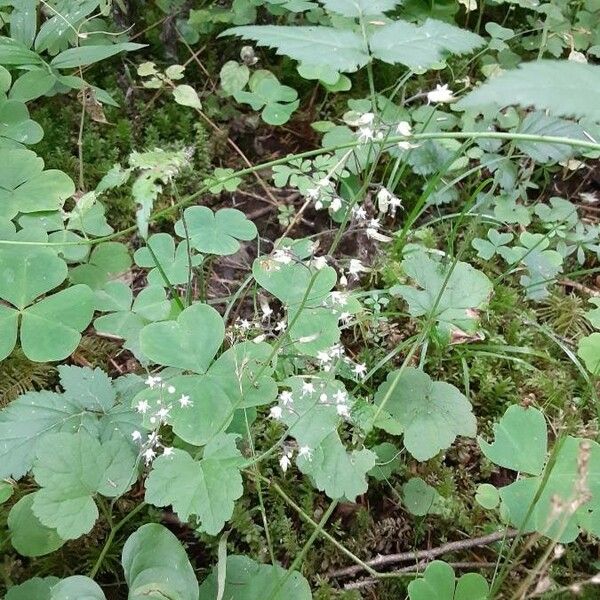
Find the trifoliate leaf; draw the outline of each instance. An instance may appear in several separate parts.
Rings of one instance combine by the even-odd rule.
[[[0,192],[0,216],[12,219],[20,212],[25,213],[43,211],[51,211],[61,209],[64,202],[74,194],[75,188],[73,181],[63,171],[53,170],[44,170],[44,161],[33,152],[28,150],[14,149],[16,150],[0,150],[0,178],[2,185]]]
[[[405,506],[410,513],[416,516],[424,516],[428,514],[439,512],[438,505],[441,498],[436,489],[428,484],[422,479],[418,477],[413,477],[402,486],[402,495]]]
[[[511,242],[514,237],[512,233],[500,233],[494,229],[489,229],[487,233],[487,239],[476,238],[472,240],[471,244],[473,248],[477,250],[477,256],[485,260],[489,260],[497,253],[499,248],[506,245]]]
[[[494,105],[502,107],[513,104],[525,107],[532,106],[539,110],[547,110],[552,115],[578,118],[587,117],[595,121],[600,121],[600,108],[595,100],[600,92],[600,66],[565,60],[540,60],[521,64],[516,69],[507,71],[483,84],[461,99],[455,106],[460,109],[478,108],[488,105]]]
[[[260,564],[245,556],[234,555],[227,557],[225,571],[226,575],[223,588],[219,591],[219,573],[216,569],[206,578],[200,587],[200,597],[204,600],[216,600],[230,598],[237,600],[263,600],[267,598],[274,600],[311,600],[312,596],[308,582],[299,572],[295,571],[290,574],[284,569],[277,565]],[[281,581],[286,577],[285,584]]]
[[[36,460],[33,467],[33,474],[41,489],[34,494],[33,511],[42,524],[55,529],[62,539],[75,539],[90,531],[97,520],[98,512],[93,496],[99,492],[108,496],[118,496],[133,484],[135,466],[137,457],[127,443],[114,440],[102,445],[84,429],[76,433],[55,433],[47,435],[38,443]]]
[[[65,542],[54,529],[44,526],[35,515],[32,510],[32,506],[35,494],[28,494],[22,498],[11,508],[7,522],[11,537],[11,544],[19,554],[29,557],[36,557],[46,555],[60,548]]]
[[[478,311],[486,307],[493,289],[492,284],[486,275],[464,262],[457,262],[450,273],[450,267],[434,260],[423,252],[417,251],[408,255],[402,263],[404,271],[420,288],[403,285],[394,286],[391,293],[402,296],[408,303],[410,315],[414,317],[426,316],[436,321],[441,332],[447,335],[457,329],[470,333],[475,333],[478,323]]]
[[[239,469],[243,462],[243,458],[236,446],[236,434],[220,434],[206,445],[202,459],[197,462],[184,450],[175,449],[170,456],[162,456],[156,459],[151,472],[146,481],[146,502],[161,507],[171,505],[182,521],[188,521],[193,515],[199,519],[201,530],[211,535],[219,533],[233,512],[234,503],[243,493],[242,479]]]
[[[240,247],[239,240],[249,241],[255,238],[257,234],[256,226],[239,210],[226,208],[214,212],[207,207],[195,206],[185,209],[184,216],[191,246],[200,252],[209,254],[224,255],[236,254]],[[187,237],[183,221],[179,220],[175,226],[176,233],[181,237]]]
[[[410,600],[489,600],[489,587],[485,579],[477,573],[468,573],[461,576],[457,581],[453,568],[449,565],[441,561],[433,561],[426,568],[421,578],[411,581],[408,586],[408,593]]]
[[[72,283],[82,283],[94,290],[102,289],[109,280],[127,271],[131,265],[131,259],[127,245],[116,242],[105,242],[94,247],[87,263],[79,265],[70,270],[70,279]]]
[[[51,590],[50,600],[107,600],[100,586],[88,577],[76,575],[59,581]]]
[[[288,56],[298,61],[314,65],[327,64],[338,71],[347,72],[353,72],[366,65],[369,56],[361,36],[356,32],[329,27],[317,26],[297,26],[291,27],[271,25],[263,26],[247,26],[235,27],[227,30],[220,35],[234,35],[253,40],[260,46],[266,46],[277,49],[277,54]]]
[[[428,18],[421,26],[405,21],[395,21],[376,29],[370,38],[369,43],[371,51],[375,57],[392,64],[400,63],[417,72],[422,72],[428,69],[441,66],[447,55],[468,53],[485,44],[485,40],[476,34],[441,21]]]
[[[472,437],[476,434],[476,420],[472,412],[471,405],[467,398],[454,386],[445,382],[434,381],[425,373],[418,369],[409,367],[402,371],[398,370],[391,372],[384,383],[380,385],[375,396],[375,403],[392,416],[404,430],[404,444],[407,449],[417,460],[422,461],[432,458],[441,450],[449,448],[458,435]]]
[[[334,12],[346,17],[350,17],[357,18],[363,16],[377,16],[394,9],[397,5],[401,4],[403,0],[354,0],[350,2],[346,0],[320,0],[326,10]]]
[[[142,353],[151,361],[165,366],[170,366],[199,373],[205,373],[223,341],[225,330],[223,320],[217,311],[208,305],[199,303],[187,308],[180,313],[176,321],[164,321],[147,325],[140,331],[140,345]]]
[[[55,577],[47,577],[43,578],[35,577],[19,585],[9,588],[5,600],[51,600],[51,589],[59,580]]]
[[[491,445],[479,437],[479,444],[482,451],[487,458],[496,464],[506,468],[534,475],[540,475],[546,460],[547,444],[547,434],[546,423],[542,412],[533,407],[525,408],[518,405],[514,405],[509,407],[498,423],[493,426],[495,440]]]
[[[240,64],[236,61],[231,60],[226,62],[220,70],[221,88],[229,95],[233,94],[244,89],[249,80],[250,74],[249,68],[244,64]]]
[[[199,590],[197,579],[184,549],[175,535],[162,525],[151,523],[142,526],[129,537],[125,543],[122,554],[122,563],[126,581],[129,587],[129,600],[143,600],[147,598],[177,598],[177,600],[198,600]]]
[[[148,237],[147,246],[139,249],[133,254],[136,265],[152,270],[146,275],[149,285],[157,285],[165,287],[168,285],[161,273],[149,249],[151,248],[166,277],[171,285],[180,285],[187,284],[189,276],[189,260],[193,268],[202,264],[202,256],[195,253],[190,248],[191,258],[188,260],[188,252],[187,241],[182,241],[176,247],[174,238],[166,233],[159,233]]]

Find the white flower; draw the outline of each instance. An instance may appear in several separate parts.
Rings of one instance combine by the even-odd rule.
[[[379,229],[381,225],[379,219],[373,218],[369,221],[369,227],[377,230],[378,229]]]
[[[339,283],[342,287],[346,287],[348,283],[346,276],[343,274],[340,276]]]
[[[348,270],[349,274],[353,276],[358,276],[359,273],[364,272],[368,272],[369,269],[364,266],[360,260],[356,259],[351,259],[349,263]]]
[[[261,299],[260,303],[261,307],[261,310],[263,314],[262,317],[262,321],[268,320],[273,313],[273,310],[265,299]]]
[[[319,401],[324,404],[325,404],[328,402],[328,398],[327,394],[323,393],[322,393],[319,398]]]
[[[305,195],[307,199],[312,200],[316,200],[320,197],[321,191],[318,187],[314,188],[311,188],[307,189]]]
[[[281,394],[279,394],[279,399],[282,403],[285,407],[286,406],[293,403],[293,398],[292,393],[288,390],[281,392]]]
[[[280,320],[282,321],[278,321],[275,328],[275,331],[285,331],[286,327],[286,323],[285,320]]]
[[[189,407],[193,406],[193,402],[191,401],[189,396],[187,395],[182,394],[178,401],[182,409],[183,408]]]
[[[341,323],[347,324],[350,320],[352,315],[348,312],[343,312],[338,316],[339,320],[343,322]]]
[[[141,433],[138,431],[136,430],[131,433],[131,436],[133,440],[134,441],[140,441],[142,437]]]
[[[145,381],[145,384],[148,386],[152,389],[162,381],[162,378],[159,376],[153,376],[149,375]]]
[[[586,63],[588,62],[586,57],[583,53],[578,51],[572,50],[569,54],[568,59],[569,61],[581,63]]]
[[[360,126],[359,131],[358,141],[362,143],[372,140],[375,138],[375,133],[373,129],[369,127],[361,127]]]
[[[173,453],[173,448],[171,447],[164,447],[163,450],[163,456],[171,456]]]
[[[283,264],[288,264],[292,262],[293,258],[292,254],[288,250],[284,249],[278,249],[273,252],[272,257],[273,261]]]
[[[349,417],[349,409],[347,405],[343,404],[338,404],[336,407],[337,414],[340,416],[345,417]]]
[[[397,124],[396,130],[397,134],[402,136],[409,137],[412,135],[412,127],[410,123],[406,121],[402,121]]]
[[[315,204],[315,209],[318,210],[322,210],[324,206],[322,201],[318,200]]]
[[[291,464],[291,462],[290,458],[287,454],[283,454],[280,459],[279,462],[280,467],[284,473],[285,473]]]
[[[333,211],[337,211],[341,209],[342,207],[342,202],[340,197],[336,196],[337,197],[334,197],[330,204],[330,209]]]
[[[310,382],[304,382],[302,385],[302,393],[303,395],[308,394],[313,394],[315,390],[314,385]]]
[[[262,342],[266,339],[266,334],[262,334],[253,339],[254,344],[258,344]]]
[[[308,446],[301,446],[298,452],[299,457],[306,457],[308,461],[311,461],[313,452]]]
[[[282,408],[278,406],[275,406],[270,409],[270,417],[277,420],[281,418],[282,414]]]
[[[331,358],[329,354],[327,352],[323,351],[318,351],[316,357],[318,361],[322,364],[326,364],[330,362],[331,362]]]
[[[339,391],[335,392],[334,397],[336,404],[345,404],[347,401],[348,397],[347,392],[346,392],[342,390],[337,390]]]
[[[359,363],[361,364],[356,364],[353,369],[353,372],[359,377],[364,377],[366,374],[367,368],[365,364],[363,363]]]
[[[375,117],[374,113],[370,112],[369,112],[362,114],[357,121],[357,124],[361,127],[371,125],[373,122]]]
[[[379,191],[377,195],[378,206],[379,210],[383,213],[387,213],[390,208],[392,215],[395,214],[397,208],[402,206],[401,200],[384,187],[382,187]]]
[[[312,265],[318,270],[320,270],[326,266],[327,266],[327,258],[324,256],[320,256],[318,257],[314,257],[312,261]]]
[[[156,417],[158,417],[161,421],[165,421],[169,416],[169,409],[165,407],[159,409],[156,413]]]
[[[245,330],[249,330],[252,326],[251,322],[246,319],[240,319],[239,324],[240,329]]]
[[[145,460],[146,465],[150,464],[155,457],[156,457],[156,452],[151,448],[147,448],[143,453]]]
[[[176,391],[175,387],[171,385],[169,386],[168,386],[167,390],[169,394],[174,394]]]
[[[147,441],[146,443],[151,446],[155,446],[156,445],[160,442],[160,438],[157,432],[151,432],[147,437]]]
[[[353,207],[352,212],[354,217],[359,220],[363,220],[367,218],[367,212],[364,207],[360,206],[357,206]]]
[[[442,86],[438,84],[435,89],[427,93],[427,97],[428,103],[449,103],[455,100],[452,90],[450,90],[447,84]]]
[[[145,400],[141,400],[137,403],[136,408],[137,412],[144,414],[147,412],[150,407],[149,403]]]
[[[336,305],[345,306],[348,300],[347,301],[348,296],[346,292],[334,291],[330,293],[330,299],[332,304]],[[351,263],[356,259],[351,259]],[[356,261],[359,262],[361,261]]]

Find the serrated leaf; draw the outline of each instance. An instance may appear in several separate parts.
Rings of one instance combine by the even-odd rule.
[[[408,451],[419,461],[425,461],[435,456],[442,450],[449,448],[458,435],[474,437],[476,432],[476,421],[470,402],[455,386],[442,381],[433,381],[424,371],[410,367],[403,370],[392,371],[378,389],[374,401],[395,419],[404,430],[404,444]]]
[[[369,41],[370,49],[375,57],[392,64],[400,63],[418,72],[440,65],[449,54],[463,54],[471,52],[485,43],[484,39],[471,32],[438,20],[428,19],[421,25],[417,25],[404,21],[395,21],[375,30]]]
[[[143,600],[147,598],[171,598],[179,600],[198,600],[199,589],[195,574],[184,549],[175,535],[162,525],[150,523],[142,526],[126,540],[122,553],[122,563],[126,581],[129,587],[128,600]]]
[[[179,314],[176,321],[165,321],[146,325],[140,333],[140,346],[143,353],[148,359],[158,364],[174,367],[199,373],[205,373],[223,341],[225,330],[223,320],[219,313],[213,308],[206,304],[197,303],[187,308]]]
[[[546,424],[543,414],[535,407],[525,408],[517,405],[510,406],[498,423],[493,426],[495,440],[491,445],[479,437],[479,444],[482,451],[488,459],[499,465],[513,470],[535,475],[541,474],[546,459],[547,443],[547,435]]]
[[[600,107],[595,100],[600,94],[600,66],[578,63],[571,61],[539,60],[519,65],[516,69],[505,72],[484,83],[460,100],[455,106],[460,109],[466,109],[482,107],[487,105],[506,106],[514,104],[526,107],[532,106],[539,110],[548,110],[552,115],[568,117],[586,117],[600,122]]]
[[[234,35],[253,40],[260,46],[266,46],[277,49],[277,54],[284,55],[299,61],[314,65],[326,64],[338,71],[347,72],[353,72],[367,64],[369,56],[361,36],[356,32],[321,26],[297,26],[291,27],[271,25],[263,26],[247,26],[235,27],[227,30],[220,35]]]
[[[377,16],[394,9],[397,5],[401,4],[404,0],[318,0],[323,4],[325,9],[339,14],[346,17],[357,18],[363,16]]]
[[[161,456],[154,461],[153,468],[146,480],[146,502],[160,507],[172,505],[174,510],[183,521],[188,521],[191,516],[199,518],[201,530],[211,535],[219,533],[233,512],[234,503],[243,493],[242,479],[239,469],[243,462],[243,458],[235,443],[237,436],[232,434],[221,434],[206,445],[202,459],[196,462],[186,451],[175,449],[170,456]]]
[[[218,577],[216,569],[205,579],[200,588],[200,597],[204,600],[216,600],[232,598],[236,600],[263,600],[267,597],[271,600],[311,600],[312,596],[308,582],[300,573],[295,571],[290,574],[284,569],[277,565],[259,564],[247,556],[227,556],[225,585],[219,597]],[[279,583],[286,577],[285,583]]]
[[[228,255],[236,253],[241,246],[238,240],[248,241],[254,239],[257,234],[256,226],[239,210],[226,208],[214,212],[207,207],[197,206],[188,208],[184,212],[184,217],[191,246],[200,252],[218,255]],[[175,226],[175,232],[181,237],[187,237],[183,221],[179,220]]]

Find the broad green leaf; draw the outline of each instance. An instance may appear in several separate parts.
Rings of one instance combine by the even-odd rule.
[[[6,306],[0,305],[0,360],[5,358],[10,355],[16,344],[18,335],[19,314],[18,311]]]
[[[500,502],[500,498],[498,490],[494,485],[483,483],[478,486],[475,495],[475,499],[479,505],[486,509],[490,510],[496,508]]]
[[[255,238],[257,234],[256,226],[239,210],[226,208],[214,212],[207,207],[197,206],[188,208],[184,212],[184,216],[191,246],[203,253],[219,255],[228,255],[236,253],[240,247],[239,240],[249,241]],[[186,231],[182,219],[175,224],[175,232],[181,237],[186,237]]]
[[[41,489],[34,494],[33,511],[42,524],[54,528],[63,539],[75,539],[90,531],[98,518],[98,510],[93,498],[98,492],[111,497],[121,495],[133,482],[136,457],[133,451],[125,442],[121,443],[117,439],[101,444],[85,430],[75,433],[54,433],[45,436],[37,445],[37,458],[33,467],[33,474]]]
[[[223,341],[225,329],[222,318],[216,310],[206,304],[197,303],[187,308],[179,314],[176,321],[166,321],[145,325],[140,334],[140,345],[143,353],[150,361],[166,366],[170,366],[199,373],[205,373]]]
[[[48,297],[22,311],[21,324],[21,343],[24,354],[32,361],[43,362],[60,360],[69,356],[77,347],[81,339],[81,332],[90,323],[93,313],[93,295],[89,287],[82,285],[76,285]]]
[[[201,265],[203,258],[190,248],[191,257],[188,261],[188,245],[186,240],[179,243],[176,248],[174,238],[166,233],[158,233],[150,236],[147,241],[147,246],[139,248],[134,254],[135,263],[141,267],[151,269],[147,275],[148,284],[155,285],[168,286],[159,270],[149,248],[151,249],[171,285],[180,285],[187,284],[189,276],[189,261],[193,267]]]
[[[353,31],[337,29],[332,27],[314,26],[297,26],[291,27],[272,25],[246,26],[236,27],[226,30],[222,35],[234,35],[253,40],[260,46],[266,46],[277,49],[277,54],[283,54],[298,61],[314,65],[326,64],[338,71],[347,72],[353,72],[367,64],[369,57],[361,35]]]
[[[137,394],[133,400],[133,406],[145,401],[149,406],[144,415],[144,422],[149,429],[153,429],[160,420],[172,426],[174,432],[187,443],[199,446],[206,444],[217,434],[228,426],[233,416],[234,406],[230,399],[216,381],[207,376],[195,375],[193,376],[180,376],[169,379],[162,387],[147,388]],[[157,414],[160,409],[168,411],[166,416],[161,418]],[[167,392],[168,388],[175,389],[172,393]]]
[[[22,144],[29,145],[38,143],[43,137],[43,130],[39,124],[30,118],[28,109],[22,102],[14,100],[0,101],[0,148],[20,148]]]
[[[0,216],[12,219],[19,213],[57,210],[62,208],[64,201],[72,196],[76,190],[72,180],[64,172],[56,170],[44,170],[44,161],[31,151],[23,149],[2,149],[0,153],[0,180],[2,184],[0,191]]]
[[[419,461],[426,461],[451,446],[458,435],[474,437],[476,432],[476,421],[470,402],[455,386],[442,381],[434,381],[424,371],[410,367],[403,370],[392,371],[378,389],[374,399],[375,403],[392,416],[404,430],[404,444],[408,451]]]
[[[393,10],[397,5],[401,4],[404,0],[318,0],[323,4],[325,9],[347,17],[376,16],[388,11]]]
[[[103,60],[125,51],[134,51],[145,47],[145,45],[135,43],[126,42],[109,45],[93,46],[95,45],[82,46],[75,48],[71,48],[62,52],[52,59],[50,65],[56,69],[68,69],[86,66]]]
[[[178,104],[185,106],[201,109],[202,107],[198,94],[194,88],[186,84],[182,84],[176,86],[173,90],[173,97]]]
[[[596,374],[600,373],[600,333],[596,332],[584,337],[579,341],[577,354],[583,361],[586,367],[591,373]]]
[[[211,535],[219,533],[233,512],[234,503],[243,493],[242,479],[239,469],[244,460],[236,445],[236,434],[220,434],[206,445],[202,459],[197,462],[184,450],[174,449],[170,456],[161,456],[154,461],[153,468],[146,480],[146,502],[161,507],[171,505],[182,521],[187,522],[192,516],[196,516],[200,523],[200,529]]]
[[[44,526],[35,515],[32,510],[35,494],[28,494],[22,498],[11,508],[7,522],[11,537],[11,542],[16,551],[23,556],[34,557],[42,556],[53,552],[62,546],[65,542],[54,529]]]
[[[489,587],[486,581],[481,575],[474,573],[469,573],[462,576],[457,581],[452,567],[441,561],[433,561],[426,568],[421,578],[411,581],[408,586],[408,593],[410,600],[489,600]]]
[[[87,576],[75,575],[61,580],[52,588],[51,593],[50,600],[107,600],[100,586]]]
[[[79,284],[84,284],[95,290],[103,288],[106,284],[108,280],[113,279],[118,275],[127,271],[131,265],[131,258],[128,248],[124,243],[110,241],[95,245],[92,251],[87,263],[79,265],[71,270],[69,277],[72,283]]]
[[[40,67],[29,71],[27,71],[18,78],[14,83],[9,94],[9,99],[24,102],[28,102],[43,96],[54,88],[57,82],[57,78],[55,74],[49,71],[44,67]]]
[[[220,71],[221,88],[230,96],[236,92],[240,91],[245,87],[249,80],[250,74],[249,68],[244,64],[240,64],[236,61],[230,60],[225,63]]]
[[[0,481],[0,504],[4,503],[11,498],[13,494],[15,489],[12,484],[12,483],[6,480],[2,480],[4,481]]]
[[[96,201],[92,205],[82,209],[77,205],[70,214],[66,225],[66,229],[78,231],[94,236],[110,235],[114,230],[107,222],[105,216],[105,210],[104,205],[100,202]]]
[[[0,64],[5,65],[33,65],[42,63],[41,57],[35,52],[31,50],[24,44],[14,39],[8,37],[0,36]]]
[[[105,372],[99,368],[91,369],[65,365],[58,366],[61,384],[67,397],[75,401],[83,408],[90,411],[101,412],[108,412],[116,401],[116,393],[112,381]]]
[[[421,25],[417,25],[404,21],[395,21],[376,29],[370,38],[369,43],[371,51],[375,57],[392,64],[400,63],[415,71],[420,72],[442,65],[447,56],[453,54],[463,54],[471,52],[485,43],[484,39],[471,32],[438,20],[428,19]]]
[[[205,579],[200,588],[200,599],[205,600],[217,600],[233,598],[237,600],[264,600],[268,598],[272,600],[312,600],[312,595],[308,582],[299,572],[295,571],[290,574],[284,569],[277,565],[260,564],[245,556],[232,555],[227,557],[225,584],[219,596],[218,574],[216,569]],[[285,576],[286,582],[282,583]]]
[[[494,463],[506,468],[534,475],[540,475],[546,461],[547,441],[547,434],[546,423],[542,412],[533,407],[526,408],[518,405],[514,405],[509,407],[498,423],[493,426],[495,440],[491,445],[479,437],[479,445],[485,456]]]
[[[51,589],[59,580],[55,577],[47,577],[43,578],[35,577],[19,585],[9,588],[5,600],[51,600]]]
[[[13,3],[14,7],[10,16],[10,37],[24,45],[25,47],[30,48],[35,38],[37,26],[37,0],[21,0]]]
[[[426,316],[435,320],[441,332],[447,336],[457,330],[469,333],[475,333],[478,323],[478,310],[485,308],[492,293],[492,284],[486,275],[466,263],[460,261],[453,265],[453,269],[449,273],[449,267],[431,258],[424,252],[418,251],[408,255],[402,263],[404,273],[413,280],[418,287],[400,285],[392,287],[392,293],[403,297],[409,305],[409,314],[414,317]]]
[[[144,600],[149,598],[187,600],[199,600],[199,588],[195,573],[184,549],[177,537],[162,525],[150,523],[142,526],[126,540],[122,553],[122,563],[126,581],[129,587],[128,600]]]
[[[564,60],[539,60],[520,64],[516,69],[508,71],[484,83],[460,100],[455,106],[460,109],[480,108],[490,104],[502,107],[514,104],[526,107],[532,106],[539,110],[547,110],[552,115],[578,118],[587,117],[600,122],[600,107],[595,99],[600,93],[600,66]]]
[[[368,475],[379,481],[384,481],[390,477],[395,471],[397,471],[401,464],[399,458],[400,452],[396,446],[388,442],[384,442],[373,447],[371,449],[376,455],[376,465],[369,471]]]
[[[439,512],[439,504],[440,496],[434,487],[431,486],[422,479],[418,477],[413,477],[402,486],[402,495],[405,506],[410,513],[416,516],[424,516],[428,514]]]

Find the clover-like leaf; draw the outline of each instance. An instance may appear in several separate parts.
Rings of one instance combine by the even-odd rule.
[[[223,572],[226,573],[223,588],[219,583],[219,573],[216,568],[204,581],[200,587],[200,597],[204,600],[217,600],[221,598],[235,598],[235,600],[263,600],[267,598],[274,600],[311,600],[312,596],[309,585],[305,578],[297,571],[290,573],[278,565],[260,564],[246,556],[229,555]]]
[[[476,435],[476,421],[470,402],[455,386],[442,381],[433,381],[429,375],[418,369],[409,367],[402,370],[392,371],[379,387],[375,396],[375,403],[392,416],[404,433],[404,444],[408,451],[419,461],[426,461],[451,446],[457,436],[461,435],[471,437]]]
[[[249,241],[255,238],[257,234],[256,226],[239,210],[227,208],[214,212],[206,206],[194,206],[186,209],[183,215],[186,223],[185,227],[181,219],[175,224],[175,231],[181,237],[186,237],[186,227],[188,233],[191,246],[200,252],[208,254],[223,255],[235,254],[240,248],[239,240]]]
[[[176,321],[164,321],[150,324],[145,326],[140,333],[140,344],[142,353],[150,360],[158,364],[174,367],[199,373],[205,373],[223,341],[225,330],[223,320],[219,313],[207,304],[198,303],[187,308],[180,313]]]
[[[472,240],[471,244],[474,249],[477,250],[477,256],[485,260],[489,260],[498,252],[499,248],[506,245],[511,242],[514,237],[512,233],[501,233],[491,227],[487,233],[487,239],[476,238]]]
[[[38,443],[36,460],[33,467],[33,474],[41,489],[35,493],[32,507],[34,513],[41,523],[56,530],[59,536],[64,539],[75,539],[91,530],[98,517],[98,510],[93,498],[98,491],[107,496],[119,496],[133,483],[135,466],[137,457],[127,442],[115,440],[102,445],[86,431],[76,433],[55,433],[47,435]]]
[[[161,507],[172,505],[174,510],[183,521],[188,521],[193,515],[199,519],[201,530],[211,535],[216,535],[222,528],[233,513],[234,503],[243,493],[242,479],[239,469],[243,462],[243,458],[236,446],[236,434],[220,434],[206,445],[202,459],[196,462],[185,450],[174,449],[170,456],[161,456],[154,461],[153,469],[146,480],[146,502]]]
[[[413,477],[402,486],[402,494],[404,503],[408,511],[415,516],[424,516],[427,514],[434,514],[439,512],[439,504],[441,498],[436,489],[428,484],[422,479],[418,477]]]
[[[393,286],[392,293],[399,295],[407,301],[410,315],[414,317],[426,316],[435,320],[441,332],[447,335],[457,329],[469,333],[474,333],[478,325],[477,311],[483,309],[487,304],[492,291],[492,284],[486,275],[464,262],[457,262],[451,272],[449,267],[429,257],[424,252],[418,251],[407,256],[402,263],[404,271],[416,284],[418,288],[405,285]]]
[[[107,377],[98,369],[61,366],[59,372],[65,392],[61,394],[45,390],[40,392],[29,392],[20,396],[0,412],[0,478],[11,477],[18,479],[30,470],[36,455],[38,444],[48,435],[58,432],[73,432],[86,430],[95,435],[99,435],[104,442],[116,436],[129,438],[132,431],[144,428],[140,417],[130,406],[130,395],[135,393],[140,381],[137,376],[122,378],[112,382],[117,399],[107,388]]]
[[[30,150],[18,149],[7,150],[3,148],[0,152],[0,180],[2,184],[0,191],[0,216],[12,219],[20,212],[24,213],[57,210],[61,208],[65,200],[72,196],[76,190],[72,180],[64,172],[57,170],[44,170],[44,161]]]
[[[273,125],[281,125],[288,121],[291,115],[298,107],[297,92],[293,88],[281,84],[275,76],[267,72],[256,72],[250,80],[250,91],[239,91],[232,93],[237,102],[247,103],[255,110],[262,110],[261,117],[267,123]]]
[[[0,100],[0,149],[22,148],[22,145],[29,145],[38,143],[43,138],[43,129],[38,123],[30,119],[28,110],[26,106],[23,102],[16,100]]]
[[[180,600],[198,600],[199,588],[195,573],[184,549],[177,537],[164,526],[152,522],[142,526],[126,540],[122,553],[122,563],[126,581],[129,587],[129,600],[142,600],[146,598],[176,598]]]
[[[190,259],[192,267],[202,265],[202,256],[192,253],[189,261],[187,244],[185,240],[175,246],[175,241],[172,236],[166,233],[158,233],[150,236],[145,247],[139,248],[134,254],[135,263],[139,266],[150,269],[147,278],[149,285],[158,285],[164,287],[168,285],[160,271],[150,250],[151,249],[155,256],[168,281],[172,285],[182,285],[188,283]]]
[[[492,445],[479,438],[480,448],[487,458],[496,464],[506,468],[534,475],[541,475],[546,459],[547,445],[547,434],[546,423],[542,412],[533,407],[525,408],[518,405],[514,405],[509,407],[498,423],[493,426],[495,439]]]
[[[57,533],[55,529],[49,528],[42,524],[32,511],[32,506],[35,494],[26,494],[11,508],[7,522],[11,536],[11,542],[16,551],[23,556],[34,557],[42,556],[53,552],[62,546],[65,542]]]
[[[79,283],[87,285],[92,289],[97,290],[103,288],[109,280],[127,271],[131,265],[131,257],[128,249],[125,244],[117,242],[105,242],[95,246],[90,255],[88,262],[77,266],[70,271],[69,279],[73,283]]]
[[[600,373],[600,333],[596,332],[584,337],[579,341],[577,354],[583,361],[586,367],[591,373],[596,374]]]
[[[9,588],[5,600],[51,600],[51,593],[52,587],[60,580],[55,577],[48,577],[42,578],[38,577],[34,577],[19,585]]]
[[[410,582],[408,586],[408,593],[410,600],[489,600],[489,586],[485,579],[477,573],[468,573],[461,576],[457,581],[453,568],[445,562],[439,561],[432,561],[425,570],[422,577]]]

